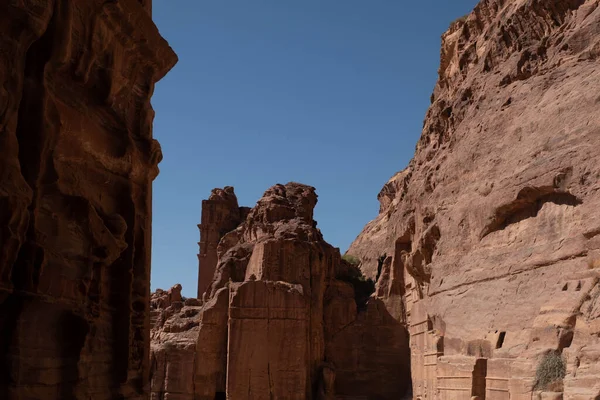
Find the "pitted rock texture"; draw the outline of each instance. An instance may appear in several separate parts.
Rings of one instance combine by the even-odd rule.
[[[216,270],[218,260],[217,247],[221,238],[227,233],[237,227],[247,215],[249,210],[247,207],[239,207],[233,188],[229,186],[222,189],[217,188],[213,190],[208,200],[202,201],[201,224],[198,225],[200,232],[199,252],[198,257],[199,261],[198,284],[198,298],[202,298],[207,289],[209,288]]]
[[[3,1],[0,8],[0,399],[147,399],[149,370],[149,327],[151,188],[161,156],[160,146],[152,137],[153,112],[150,103],[154,85],[175,63],[177,58],[150,19],[150,0],[91,1],[55,0],[47,1]]]
[[[600,2],[596,0],[484,0],[466,17],[452,24],[443,37],[439,77],[414,157],[406,169],[394,176],[379,193],[380,215],[367,225],[347,252],[360,259],[363,273],[378,279],[376,296],[385,304],[390,314],[410,331],[414,398],[469,399],[474,396],[496,399],[562,398],[583,400],[600,398],[600,315],[599,311],[600,247],[600,167],[596,161],[600,138],[600,67]],[[558,352],[566,364],[566,376],[547,388],[541,387],[535,373],[545,353]]]
[[[408,330],[389,314],[380,299],[368,298],[372,291],[356,267],[341,260],[339,251],[325,242],[313,219],[317,196],[313,187],[295,183],[271,187],[236,227],[222,235],[217,245],[217,263],[212,282],[201,300],[189,299],[182,303],[165,301],[169,296],[163,291],[154,295],[156,325],[152,329],[152,399],[208,400],[219,399],[309,399],[332,400],[340,398],[399,399],[410,390]],[[213,194],[226,193],[230,211],[238,208],[232,188],[214,189]],[[227,218],[208,219],[203,215],[202,231],[206,223]],[[212,209],[203,206],[203,212],[214,213]]]

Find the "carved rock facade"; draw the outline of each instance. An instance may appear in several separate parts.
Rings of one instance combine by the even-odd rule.
[[[152,334],[152,399],[175,398],[182,400],[245,399],[319,399],[356,398],[399,399],[410,390],[409,354],[406,329],[388,313],[381,300],[368,298],[371,291],[357,268],[341,260],[339,251],[325,242],[313,219],[313,212],[317,199],[314,188],[296,183],[271,187],[264,195],[238,226],[223,234],[216,247],[217,262],[213,280],[202,300],[188,299],[184,303],[163,301],[156,309],[157,315]],[[218,215],[234,215],[238,208],[232,188],[214,189],[212,197],[226,193],[230,211]],[[203,215],[201,232],[211,220]],[[203,211],[215,212],[204,203]],[[164,291],[155,297],[165,298]],[[213,222],[228,219],[216,217]]]
[[[56,0],[23,2],[3,1],[0,8],[0,399],[147,399],[149,368],[149,320],[151,187],[161,156],[160,146],[152,137],[153,112],[150,103],[154,85],[175,63],[177,58],[151,21],[149,0],[91,1]]]
[[[600,216],[600,167],[596,161],[600,138],[600,67],[600,9],[598,0],[483,0],[471,14],[453,24],[443,38],[439,77],[415,156],[406,169],[393,177],[380,194],[381,209],[378,217],[367,225],[348,251],[360,259],[363,273],[378,279],[376,294],[396,320],[409,329],[414,397],[424,399],[529,399],[533,398],[600,399]],[[564,377],[544,385],[543,374],[537,373],[549,355],[558,355],[566,369]]]

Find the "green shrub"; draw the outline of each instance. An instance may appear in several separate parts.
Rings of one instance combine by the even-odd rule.
[[[360,260],[357,257],[347,254],[343,256],[342,255],[342,259],[352,265],[356,265],[355,266],[360,264]]]
[[[552,351],[543,356],[538,365],[536,372],[536,388],[543,390],[561,383],[566,374],[566,365],[562,356],[558,352]]]

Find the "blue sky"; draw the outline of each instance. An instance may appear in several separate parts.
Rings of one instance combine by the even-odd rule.
[[[154,135],[161,143],[164,156],[153,190],[152,289],[166,288],[181,282],[185,296],[195,297],[201,203],[214,187],[234,186],[241,205],[253,206],[267,188],[275,184],[295,181],[315,186],[320,197],[314,215],[327,241],[344,252],[366,223],[377,215],[379,205],[376,197],[380,189],[393,174],[405,167],[413,154],[436,78],[440,51],[440,37],[452,20],[469,12],[478,1],[472,0],[420,0],[415,2],[385,0],[154,0],[153,17],[160,31],[179,56],[179,64],[157,85],[152,102],[156,112]]]

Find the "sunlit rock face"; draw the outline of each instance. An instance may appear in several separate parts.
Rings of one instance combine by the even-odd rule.
[[[150,101],[154,85],[178,60],[151,20],[150,1],[123,0],[110,2],[100,1],[53,0],[49,1],[3,1],[0,6],[0,399],[144,399],[148,398],[151,201],[151,184],[158,172],[157,164],[162,158],[159,144],[152,137],[153,112]]]
[[[201,233],[208,232],[206,240],[201,234],[200,251],[216,248],[216,264],[212,281],[202,298],[170,301],[181,289],[175,286],[170,292],[161,291],[153,294],[152,367],[152,399],[174,398],[212,400],[216,398],[243,399],[319,399],[356,398],[399,399],[410,391],[410,357],[406,328],[391,316],[381,300],[370,296],[375,284],[364,279],[357,267],[341,260],[339,251],[325,242],[313,219],[313,210],[317,202],[315,188],[297,183],[289,183],[269,188],[254,208],[237,213],[239,208],[232,188],[213,189],[212,202],[203,204]],[[241,219],[238,226],[215,236],[215,226],[220,226],[232,215]],[[217,217],[209,219],[204,212]]]
[[[443,36],[439,76],[414,157],[405,170],[393,176],[380,193],[381,213],[366,226],[347,252],[360,259],[360,268],[368,277],[378,278],[376,296],[384,303],[389,313],[410,331],[413,393],[415,398],[469,399],[473,396],[490,399],[524,399],[537,398],[595,399],[600,397],[600,225],[600,165],[596,162],[600,136],[600,70],[597,59],[600,55],[600,9],[598,0],[484,0],[467,16],[453,23]],[[564,372],[547,382],[543,371],[554,354]]]

